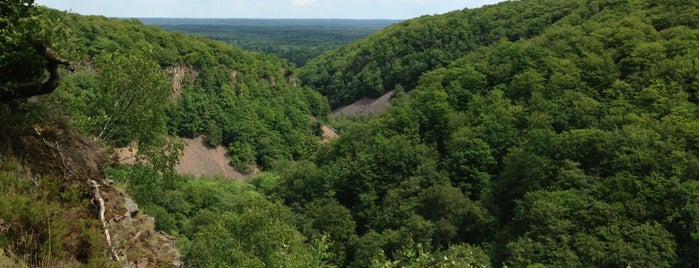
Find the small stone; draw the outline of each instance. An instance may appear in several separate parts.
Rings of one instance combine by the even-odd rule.
[[[132,240],[134,241],[138,240],[142,233],[142,231],[138,231],[135,235]]]
[[[139,211],[138,205],[130,198],[128,197],[124,197],[124,201],[125,207],[127,211],[128,215],[126,215],[132,217],[136,217]]]

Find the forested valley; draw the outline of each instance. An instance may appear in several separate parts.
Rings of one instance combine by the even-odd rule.
[[[273,54],[285,59],[299,67],[303,66],[310,60],[325,52],[366,36],[398,21],[394,20],[359,20],[337,19],[188,19],[166,18],[139,18],[138,20],[147,25],[155,25],[166,30],[195,35],[232,44],[247,50]]]
[[[103,159],[95,173],[132,196],[144,213],[155,218],[155,229],[174,237],[184,266],[188,267],[699,267],[699,0],[673,0],[521,0],[407,20],[320,55],[299,68],[277,56],[248,51],[224,43],[147,26],[138,21],[70,14],[32,5],[33,1],[23,0],[0,7],[0,100],[4,117],[0,119],[0,249],[0,266],[114,267],[126,240],[107,245],[99,223],[89,212],[94,211],[93,192],[68,152],[74,148],[131,147],[139,151],[134,165]],[[226,145],[232,166],[249,175],[245,180],[228,180],[214,176],[196,178],[173,171],[183,144],[177,138],[202,136],[210,146]],[[387,111],[380,115],[330,119],[330,111],[365,97],[375,97],[395,91]],[[22,93],[26,83],[49,73],[49,83],[57,78],[60,67],[61,85],[26,100]],[[328,124],[337,131],[337,139],[323,140],[321,126]],[[44,54],[48,42],[64,62]],[[55,163],[43,163],[38,156],[53,157]]]

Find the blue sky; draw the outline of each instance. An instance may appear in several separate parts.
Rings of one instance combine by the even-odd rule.
[[[454,10],[466,8],[474,8],[503,1],[504,0],[35,0],[36,4],[50,7],[61,10],[87,15],[103,15],[109,17],[163,17],[186,18],[338,18],[361,19],[406,19],[426,15],[439,14]]]

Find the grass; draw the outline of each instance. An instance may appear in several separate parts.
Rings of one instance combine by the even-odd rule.
[[[100,226],[91,218],[86,204],[76,188],[63,187],[62,179],[34,174],[16,160],[2,155],[0,159],[0,225],[0,267],[103,267],[109,265],[109,260],[104,254],[104,244],[100,236],[101,232]]]

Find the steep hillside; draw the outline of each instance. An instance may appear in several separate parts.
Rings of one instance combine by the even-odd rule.
[[[184,144],[179,156],[178,163],[174,166],[174,170],[180,174],[192,175],[198,178],[203,177],[219,176],[229,179],[241,179],[246,177],[230,165],[231,158],[227,153],[226,148],[220,145],[214,148],[207,144],[205,138],[201,136],[193,139],[187,138],[180,138]],[[132,165],[138,163],[139,158],[137,148],[130,147],[114,148],[112,155],[114,163]]]
[[[193,175],[197,177],[208,176],[219,176],[230,179],[241,179],[245,177],[230,165],[230,158],[227,154],[225,147],[219,146],[212,148],[206,143],[203,137],[198,137],[194,139],[185,139],[185,146],[183,150],[178,164],[174,169],[179,173]]]
[[[106,94],[106,87],[99,85],[108,82],[107,69],[117,69],[115,58],[125,58],[122,69],[138,68],[127,63],[135,58],[159,66],[172,82],[173,89],[170,95],[175,102],[164,106],[165,113],[161,116],[164,126],[152,121],[148,129],[154,129],[182,137],[192,138],[205,135],[210,146],[222,145],[228,148],[233,164],[240,170],[248,170],[257,165],[267,168],[275,159],[297,159],[311,152],[314,143],[321,138],[311,120],[311,116],[326,117],[329,111],[324,98],[312,90],[298,87],[293,68],[276,57],[259,53],[248,52],[233,46],[211,40],[164,31],[155,27],[147,27],[136,21],[67,15],[58,12],[48,11],[51,17],[60,18],[60,23],[69,29],[67,37],[55,45],[79,64],[76,71],[66,78],[56,94],[59,102],[63,103],[72,113],[80,127],[93,135],[101,134],[111,111],[109,103],[115,96]],[[141,140],[128,125],[116,130],[116,123],[111,139],[115,145],[124,146],[133,140]],[[84,103],[99,103],[94,106],[85,106]],[[126,116],[121,122],[127,124]]]
[[[298,159],[314,153],[321,140],[320,124],[311,124],[311,117],[324,118],[330,112],[325,99],[317,92],[297,87],[292,69],[276,57],[246,51],[218,42],[163,31],[134,21],[81,16],[32,6],[32,1],[2,3],[0,25],[3,29],[0,38],[0,106],[4,115],[2,123],[0,164],[4,198],[0,215],[0,266],[89,267],[122,266],[139,267],[181,265],[172,237],[160,232],[177,235],[177,246],[183,253],[184,262],[195,267],[245,267],[254,266],[319,267],[323,262],[324,238],[303,237],[293,224],[294,215],[286,208],[267,199],[244,182],[206,178],[198,180],[175,173],[175,169],[183,144],[167,135],[195,137],[205,134],[208,147],[228,146],[233,164],[243,170],[260,166],[267,169],[274,161]],[[92,143],[108,147],[135,144],[140,162],[131,165],[121,165],[107,160]],[[142,212],[113,185],[127,190],[146,214]]]
[[[12,104],[0,103],[0,109],[4,115],[0,120],[0,191],[0,203],[0,267],[122,267],[126,265],[142,267],[178,267],[182,262],[174,239],[155,230],[154,219],[142,213],[129,197],[121,190],[112,186],[101,167],[109,161],[102,149],[91,139],[82,137],[67,127],[64,115],[56,110],[46,110],[43,106],[29,105],[19,108]]]
[[[278,170],[281,177],[276,187],[266,190],[309,219],[313,232],[326,232],[339,241],[332,249],[344,258],[335,261],[341,266],[364,267],[387,260],[399,266],[418,266],[419,260],[433,258],[486,261],[476,253],[485,251],[493,266],[526,267],[698,267],[699,231],[699,146],[699,67],[699,1],[647,1],[605,0],[551,1],[507,1],[497,5],[407,21],[319,58],[302,69],[301,80],[327,95],[334,107],[365,96],[375,96],[399,84],[411,93],[395,97],[384,115],[364,121],[341,121],[334,125],[340,136],[310,161],[291,164]],[[454,251],[471,255],[461,258],[450,255]]]
[[[124,243],[102,244],[102,223],[73,220],[60,227],[54,217],[66,210],[87,216],[100,202],[88,178],[104,178],[90,155],[80,158],[76,148],[92,148],[89,140],[63,130],[73,126],[107,144],[137,142],[145,163],[103,167],[104,174],[131,194],[146,213],[154,216],[156,229],[175,235],[184,263],[196,267],[661,267],[698,267],[699,263],[699,72],[699,3],[694,0],[672,1],[584,0],[524,0],[408,21],[317,59],[301,71],[300,82],[278,58],[246,52],[220,43],[168,33],[133,22],[42,11],[54,20],[30,25],[56,25],[55,31],[35,31],[35,35],[55,33],[53,47],[74,63],[35,54],[48,52],[45,42],[28,42],[29,38],[0,38],[2,72],[0,90],[3,99],[17,96],[20,78],[36,78],[49,69],[49,82],[57,80],[57,65],[64,74],[76,69],[50,97],[5,102],[9,129],[0,132],[5,145],[0,173],[5,196],[0,213],[0,263],[52,264],[56,259],[96,266],[123,255]],[[204,176],[198,180],[173,172],[181,145],[164,138],[168,133],[192,138],[204,134],[208,146],[226,145],[238,168],[261,166],[263,171],[243,181]],[[310,85],[327,94],[335,106],[397,88],[386,113],[372,118],[334,121],[332,131],[339,136],[321,141],[329,106],[318,92],[296,87],[297,83]],[[117,222],[126,211],[105,180],[95,180],[117,209],[106,218]],[[18,36],[31,27],[19,27],[27,16],[8,14],[0,22]],[[153,232],[134,232],[125,236],[146,239]],[[54,186],[77,177],[78,186]],[[164,76],[162,70],[173,70],[175,79]],[[146,259],[126,252],[127,260]],[[145,248],[131,253],[152,255]],[[57,120],[41,121],[65,114],[64,120]]]
[[[394,91],[390,91],[377,98],[373,98],[365,97],[355,102],[345,106],[340,107],[334,110],[331,114],[331,118],[361,116],[366,116],[379,115],[385,112],[390,104],[390,100],[394,93]]]
[[[325,95],[333,108],[350,103],[364,97],[377,97],[400,86],[408,90],[414,89],[422,73],[445,66],[469,52],[482,47],[486,47],[504,40],[514,41],[530,38],[539,34],[545,29],[575,12],[579,12],[588,8],[584,1],[565,1],[537,0],[535,1],[517,1],[471,10],[454,11],[443,15],[421,17],[398,23],[368,37],[325,54],[311,61],[298,72],[303,82]]]

